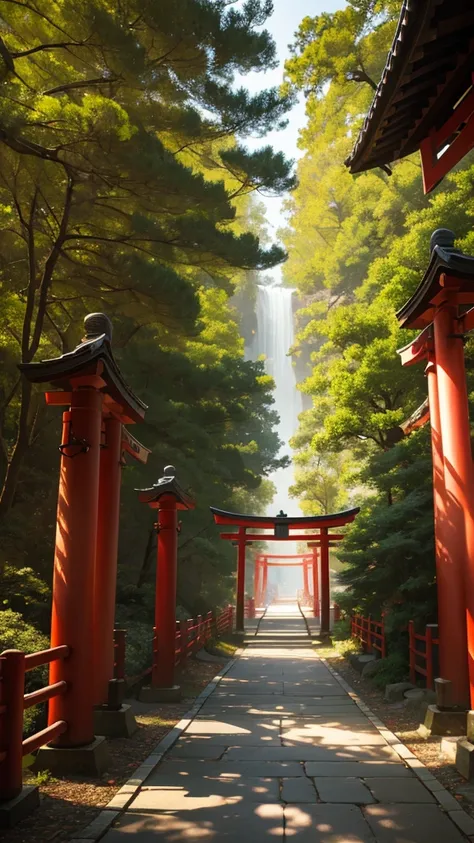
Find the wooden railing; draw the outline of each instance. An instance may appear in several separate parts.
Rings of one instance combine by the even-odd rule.
[[[351,619],[351,637],[356,638],[360,641],[367,653],[372,653],[375,649],[383,659],[386,655],[386,643],[383,614],[381,621],[375,621],[370,617],[364,617],[360,615],[353,615]]]
[[[24,739],[24,711],[65,693],[68,689],[68,683],[64,681],[57,682],[25,694],[25,674],[34,669],[68,657],[70,651],[68,646],[61,646],[28,655],[18,650],[7,650],[0,654],[0,801],[12,799],[22,792],[22,759],[67,731],[68,722],[60,720]],[[189,656],[201,649],[213,636],[218,637],[233,630],[234,611],[232,606],[228,606],[217,615],[212,611],[203,616],[176,623],[176,664],[184,664]],[[114,633],[114,678],[132,685],[152,672],[151,666],[137,677],[127,677],[125,671],[126,631],[118,628]],[[159,649],[154,641],[154,658],[159,658]]]
[[[244,607],[244,617],[250,619],[255,619],[256,614],[255,613],[255,599],[251,597],[245,600]]]
[[[65,732],[69,725],[64,721],[58,721],[23,740],[23,719],[24,711],[33,706],[47,701],[66,692],[69,687],[65,681],[57,682],[25,695],[25,674],[34,669],[68,657],[70,651],[67,646],[61,646],[28,655],[18,650],[6,650],[0,656],[0,801],[14,798],[22,792],[22,760],[24,756],[35,751]]]
[[[233,606],[229,606],[216,615],[212,610],[207,615],[176,622],[175,665],[184,665],[188,658],[204,646],[213,637],[219,637],[233,630],[234,613]],[[124,679],[130,687],[152,674],[153,664],[139,674],[132,676],[126,675],[125,666],[126,644],[126,631],[118,628],[114,633],[115,658],[114,665],[114,679]],[[159,659],[159,645],[156,634],[152,638],[153,646],[153,661],[157,663]]]
[[[439,641],[437,635],[439,627],[435,624],[426,625],[425,630],[425,634],[416,633],[414,621],[411,620],[408,625],[409,637],[409,650],[410,682],[416,683],[417,674],[423,676],[426,680],[426,687],[429,689],[434,689],[434,647],[438,645]],[[422,649],[417,649],[417,643],[421,644]]]

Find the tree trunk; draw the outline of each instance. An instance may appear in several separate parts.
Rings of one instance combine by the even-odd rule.
[[[34,423],[32,419],[32,386],[23,376],[21,388],[21,403],[18,434],[16,442],[6,471],[4,483],[0,498],[0,519],[3,519],[9,511],[13,504],[24,457],[30,445],[30,440]]]

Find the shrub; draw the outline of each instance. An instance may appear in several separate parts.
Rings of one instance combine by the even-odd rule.
[[[49,648],[49,640],[33,626],[25,621],[19,613],[7,609],[0,612],[0,651],[16,649],[31,653]],[[25,734],[30,734],[45,725],[45,706],[37,706],[25,711],[24,718],[24,728]],[[44,666],[28,672],[25,678],[25,692],[31,692],[47,684],[48,678],[48,667]]]
[[[408,665],[407,658],[397,651],[384,659],[379,669],[375,675],[371,677],[371,680],[376,687],[384,689],[386,685],[406,680],[408,677]]]

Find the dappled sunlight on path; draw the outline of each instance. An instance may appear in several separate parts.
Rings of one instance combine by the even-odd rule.
[[[103,839],[104,843],[183,843],[187,841],[228,841],[232,843],[289,840],[299,843],[460,843],[466,839],[437,804],[429,787],[419,780],[314,651],[303,619],[296,605],[272,605],[256,630],[251,630],[246,647],[160,764],[153,770],[123,816]]]

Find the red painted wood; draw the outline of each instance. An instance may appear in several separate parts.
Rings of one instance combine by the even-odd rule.
[[[316,547],[313,548],[312,564],[313,578],[313,617],[319,617],[320,613],[320,599],[319,576],[319,549]]]
[[[289,541],[293,542],[298,541],[307,542],[309,547],[313,543],[319,544],[321,540],[320,534],[291,534],[287,537],[276,538],[272,535],[264,534],[246,534],[246,541],[279,541]],[[238,541],[238,533],[221,533],[220,538],[224,540]],[[344,534],[329,534],[330,541],[337,541],[345,538]]]
[[[53,584],[51,641],[52,648],[67,643],[71,650],[69,658],[51,662],[49,684],[66,680],[69,688],[68,693],[54,698],[49,702],[48,725],[61,721],[68,723],[68,731],[58,737],[55,746],[83,746],[94,740],[93,717],[94,693],[91,671],[91,662],[94,646],[93,621],[93,598],[97,529],[102,402],[102,396],[96,389],[83,384],[82,388],[72,391],[71,408],[63,414],[63,443],[71,442],[71,434],[78,440],[84,440],[86,451],[81,451],[76,445],[66,450],[74,456],[61,455]]]
[[[437,368],[432,354],[432,358],[428,363],[426,370],[430,411],[433,481],[437,591],[438,603],[439,645],[439,662],[440,676],[452,682],[453,699],[460,700],[466,696],[467,668],[468,661],[467,650],[466,629],[462,610],[457,617],[453,616],[453,606],[464,606],[464,583],[462,570],[455,574],[449,546],[454,537],[448,523],[444,461],[439,402]]]
[[[122,424],[117,418],[107,418],[104,422],[105,437],[100,455],[100,468],[97,543],[94,585],[94,640],[93,657],[94,701],[97,706],[107,704],[109,681],[114,677],[114,627],[116,591],[120,503],[122,434]]]
[[[326,540],[321,540],[320,557],[320,563],[321,611],[320,632],[322,636],[330,633],[330,583],[329,560],[329,549],[326,530],[325,536]]]
[[[238,536],[238,543],[237,548],[238,552],[237,567],[237,579],[236,602],[236,631],[244,631],[244,613],[245,585],[246,537],[245,527],[239,527]]]
[[[1,702],[5,707],[5,711],[0,717],[0,752],[5,754],[5,759],[0,765],[0,799],[5,800],[14,798],[20,794],[22,789],[22,745],[23,723],[23,704],[25,669],[25,654],[15,649],[3,652],[0,658],[0,676]]]
[[[155,655],[152,673],[152,687],[167,688],[174,686],[176,630],[177,554],[177,532],[178,528],[177,513],[177,501],[173,495],[164,495],[159,500],[158,509],[157,575],[156,580],[155,605],[155,624],[156,636]]]
[[[470,91],[443,126],[437,130],[433,129],[428,137],[421,142],[420,147],[423,177],[423,185],[425,194],[431,191],[452,168],[458,163],[470,152],[474,145],[474,90]],[[446,151],[438,158],[439,153],[453,135],[455,136]]]
[[[461,645],[455,648],[449,647],[449,657],[454,660],[452,672],[455,683],[453,701],[461,705],[469,705],[468,667],[470,680],[470,706],[474,705],[474,478],[472,458],[463,342],[457,333],[457,308],[446,305],[438,308],[434,320],[434,334],[439,405],[439,422],[442,433],[442,442],[445,492],[443,493],[444,511],[441,539],[443,546],[437,551],[443,554],[449,572],[451,596],[455,602],[450,604],[449,613],[450,621],[445,632]],[[467,623],[467,650],[468,664],[466,664],[466,648],[461,644],[466,635]],[[444,617],[443,626],[447,625]]]

